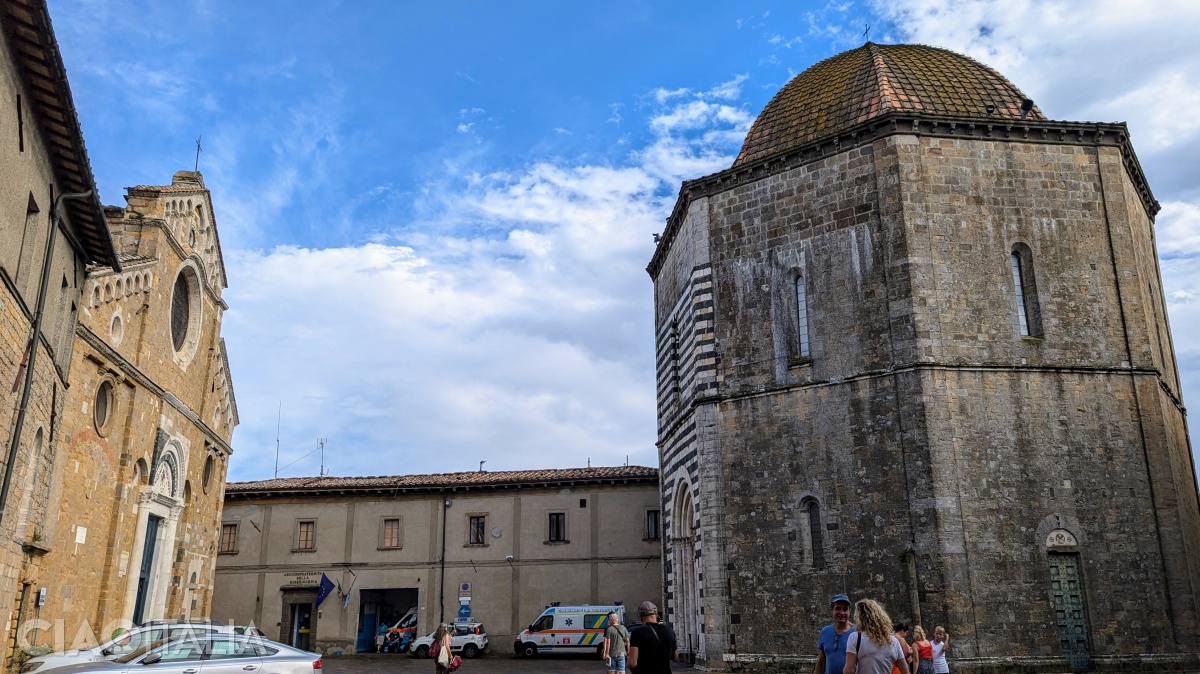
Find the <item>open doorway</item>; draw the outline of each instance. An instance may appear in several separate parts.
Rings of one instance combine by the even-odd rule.
[[[387,589],[360,589],[360,612],[356,648],[357,652],[372,652],[378,650],[385,643],[386,631],[401,621],[418,602],[418,588],[391,588]],[[400,641],[394,640],[399,637],[407,637],[400,640],[409,642],[420,632],[415,622],[410,626],[406,624],[403,629],[406,634],[394,636],[388,652],[398,652],[405,649],[399,647]]]

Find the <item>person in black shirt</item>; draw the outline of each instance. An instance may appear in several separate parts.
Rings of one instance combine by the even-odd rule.
[[[630,633],[628,664],[634,674],[669,674],[671,670],[670,662],[678,657],[676,638],[671,628],[659,623],[657,607],[650,601],[640,603],[639,612],[643,625]]]

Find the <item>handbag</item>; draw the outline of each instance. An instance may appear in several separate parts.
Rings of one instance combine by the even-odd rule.
[[[450,665],[450,658],[449,649],[443,647],[439,649],[437,657],[437,662],[441,665],[447,667]]]
[[[462,663],[462,658],[459,656],[454,656],[450,662],[447,669],[451,672],[455,671],[460,667]]]

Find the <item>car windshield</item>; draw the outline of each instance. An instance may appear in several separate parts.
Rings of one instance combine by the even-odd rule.
[[[168,640],[161,639],[145,645],[115,659],[115,662],[124,664],[133,660],[153,649],[166,644]]]

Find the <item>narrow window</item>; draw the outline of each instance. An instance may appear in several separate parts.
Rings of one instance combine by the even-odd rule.
[[[315,521],[312,520],[298,521],[297,527],[296,550],[315,550]]]
[[[473,515],[469,517],[469,534],[468,545],[483,545],[487,542],[485,538],[486,532],[486,516],[482,515]]]
[[[1019,243],[1014,246],[1011,256],[1011,263],[1020,333],[1023,336],[1042,337],[1042,326],[1031,250],[1024,243]]]
[[[19,152],[24,152],[24,130],[23,111],[22,98],[21,94],[17,94],[17,99],[16,103],[17,113],[18,130]]]
[[[809,528],[812,553],[812,568],[816,570],[823,569],[825,565],[824,558],[822,528],[819,505],[814,501],[810,501],[807,508],[809,519]]]
[[[671,388],[670,392],[676,394],[680,393],[680,373],[679,350],[679,337],[678,322],[674,322],[671,327],[670,338]]]
[[[567,541],[566,523],[566,513],[550,513],[549,518],[548,541],[553,542],[563,542]]]
[[[380,544],[380,548],[400,548],[400,522],[399,518],[384,518],[382,521]]]
[[[807,295],[805,281],[803,276],[797,276],[795,282],[796,304],[797,346],[798,350],[797,355],[802,358],[810,358],[809,329]]]
[[[234,523],[227,523],[222,525],[219,547],[219,553],[232,554],[237,552],[237,542],[238,524]]]
[[[645,538],[648,540],[659,540],[661,535],[660,532],[660,510],[646,510],[646,519]]]

